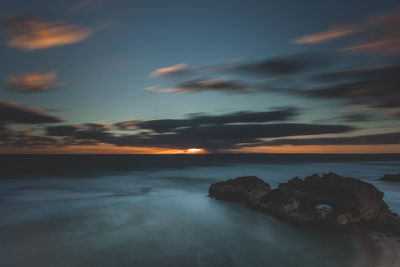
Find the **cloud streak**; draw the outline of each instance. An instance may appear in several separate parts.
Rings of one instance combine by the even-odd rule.
[[[375,145],[396,144],[400,144],[400,132],[394,132],[392,133],[376,134],[368,135],[364,135],[349,137],[318,138],[313,138],[291,139],[288,138],[284,139],[279,139],[271,141],[263,142],[255,145],[272,146],[279,146],[286,145],[299,146],[316,145],[320,146],[329,145]]]
[[[168,93],[186,93],[206,91],[222,92],[235,93],[248,93],[257,92],[257,89],[251,88],[246,85],[236,81],[228,80],[221,78],[216,79],[202,80],[195,80],[182,82],[177,84],[176,87],[166,88],[155,87],[151,87],[145,88],[149,91]]]
[[[284,108],[271,111],[254,112],[248,111],[244,111],[219,115],[199,115],[193,116],[187,119],[172,119],[137,121],[125,121],[114,124],[116,126],[120,129],[130,129],[137,128],[159,132],[167,132],[175,130],[179,128],[188,127],[196,127],[204,125],[216,125],[238,123],[263,123],[277,121],[285,121],[290,119],[299,114],[299,109],[292,107],[294,108]]]
[[[292,42],[298,44],[312,44],[321,43],[356,34],[363,33],[360,37],[361,40],[354,44],[340,49],[339,51],[350,52],[358,52],[389,55],[396,55],[400,54],[400,38],[399,34],[400,28],[400,8],[393,11],[382,16],[372,18],[356,25],[351,25],[337,26],[325,31],[304,36],[293,40]]]
[[[158,69],[154,71],[150,74],[150,77],[162,77],[179,76],[184,75],[190,73],[190,71],[194,69],[193,67],[189,67],[188,65],[184,63],[180,63],[180,64],[175,65]]]
[[[311,34],[292,40],[292,43],[299,44],[314,44],[327,42],[336,39],[344,37],[350,35],[354,34],[360,31],[359,27],[355,26],[347,25],[348,26],[334,27],[328,30],[322,32]]]
[[[329,85],[305,90],[296,90],[290,92],[299,94],[315,97],[329,99],[342,99],[347,101],[351,104],[370,108],[400,108],[400,94],[398,86],[400,83],[400,65],[392,65],[383,67],[338,71],[340,72],[327,73],[316,76],[316,80],[324,82],[334,83]]]

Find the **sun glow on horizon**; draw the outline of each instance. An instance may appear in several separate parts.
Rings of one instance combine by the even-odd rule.
[[[187,153],[200,153],[204,152],[204,150],[199,148],[191,148],[187,150]]]

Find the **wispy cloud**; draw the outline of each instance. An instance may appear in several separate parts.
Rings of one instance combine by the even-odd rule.
[[[320,146],[329,145],[373,145],[396,144],[400,144],[400,132],[394,132],[392,133],[375,134],[367,135],[363,135],[347,137],[336,137],[314,138],[283,138],[270,141],[266,141],[261,143],[250,144],[246,146],[261,146],[259,145],[268,146],[280,146],[284,145],[299,146],[316,145]]]
[[[313,44],[326,42],[356,33],[361,30],[360,29],[360,28],[356,26],[346,25],[348,26],[338,26],[322,32],[311,34],[292,40],[292,43],[301,44]]]
[[[150,77],[160,77],[177,76],[181,75],[186,74],[195,68],[191,67],[188,66],[188,65],[184,63],[181,63],[176,65],[160,68],[154,71],[150,74]]]
[[[300,90],[290,91],[293,93],[300,93],[310,96],[331,99],[341,99],[349,101],[351,104],[371,108],[382,108],[389,109],[400,108],[400,95],[398,85],[400,82],[400,65],[393,65],[384,67],[347,70],[337,72],[322,74],[316,77],[317,81],[328,82],[334,82],[330,85],[306,90]]]
[[[400,9],[397,9],[392,12],[390,12],[382,16],[374,17],[365,21],[356,24],[352,24],[341,26],[337,26],[325,31],[304,36],[293,40],[292,42],[298,44],[312,44],[325,42],[362,32],[363,34],[359,36],[361,40],[352,45],[339,49],[341,51],[359,52],[381,54],[400,54]]]
[[[348,51],[361,52],[383,54],[400,54],[400,8],[394,12],[383,16],[371,19],[367,22],[367,26],[370,27],[369,32],[372,37],[354,45],[341,49],[341,51]]]
[[[57,74],[53,71],[48,71],[46,72],[20,73],[12,74],[8,76],[8,81],[6,85],[12,90],[19,92],[28,92],[26,93],[34,92],[38,92],[47,91],[62,85],[62,83],[56,83]]]
[[[29,51],[71,44],[80,42],[92,35],[92,31],[88,28],[72,25],[67,25],[60,21],[45,21],[41,19],[33,17],[8,17],[3,20],[10,33],[10,38],[6,43],[8,46],[22,50]]]
[[[113,124],[119,129],[132,129],[137,128],[159,132],[166,132],[175,130],[179,128],[188,127],[197,127],[203,125],[216,125],[238,123],[263,123],[277,121],[286,121],[299,114],[299,109],[295,107],[287,107],[268,111],[261,111],[257,112],[253,111],[244,111],[218,115],[193,115],[186,119],[168,119],[148,120],[142,121],[138,120],[124,121]]]

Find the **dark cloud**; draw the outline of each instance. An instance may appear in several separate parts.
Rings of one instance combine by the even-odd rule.
[[[214,124],[243,123],[282,121],[288,120],[299,113],[298,108],[284,108],[278,110],[259,112],[255,112],[245,111],[213,116],[209,115],[201,115],[193,116],[188,119],[169,119],[159,120],[137,121],[129,121],[132,123],[123,122],[117,123],[120,127],[125,125],[137,127],[143,129],[152,130],[158,132],[164,132],[176,129],[182,127],[193,127],[201,125]]]
[[[85,124],[77,125],[73,125],[51,126],[46,128],[46,133],[51,136],[70,137],[74,139],[81,140],[95,140],[99,142],[106,142],[113,135],[107,131],[108,127],[106,125],[91,123],[87,123]]]
[[[275,124],[253,124],[231,125],[216,125],[190,128],[178,129],[176,132],[184,135],[201,139],[218,139],[216,140],[233,139],[235,140],[240,139],[269,138],[286,136],[309,135],[335,133],[341,133],[348,132],[355,129],[349,126],[339,125],[325,125],[313,124],[291,123],[279,123]]]
[[[77,126],[67,125],[62,125],[60,126],[50,126],[46,128],[46,131],[48,135],[55,136],[70,136],[74,135],[78,128]]]
[[[322,98],[342,99],[347,101],[352,104],[372,108],[396,108],[400,107],[400,93],[399,89],[400,79],[400,65],[393,65],[384,67],[376,68],[349,70],[318,75],[316,80],[330,83],[330,84],[308,90],[290,91],[293,92],[300,93],[305,95]]]
[[[340,116],[339,117],[340,120],[346,122],[365,122],[375,120],[375,117],[374,117],[369,114],[365,113],[358,112],[356,113],[347,113]]]
[[[56,146],[60,143],[56,138],[48,136],[44,136],[38,135],[28,131],[17,131],[10,129],[2,128],[0,131],[0,145],[8,147],[46,147],[50,146],[52,147]]]
[[[293,75],[298,74],[324,66],[331,61],[327,55],[317,54],[302,54],[298,55],[294,55],[283,57],[279,57],[263,60],[265,61],[253,62],[255,63],[242,64],[232,68],[232,70],[238,71],[246,73],[266,76]]]
[[[136,135],[132,135],[114,136],[107,141],[108,143],[120,146],[130,146],[180,148],[184,149],[192,147],[203,148],[210,152],[216,152],[225,149],[231,149],[237,147],[243,143],[259,143],[261,138],[321,134],[330,133],[341,133],[353,130],[352,127],[337,125],[290,124],[253,124],[231,125],[221,124],[223,125],[204,126],[189,128],[180,128],[171,133]]]
[[[224,79],[211,79],[209,80],[196,80],[181,82],[175,86],[171,88],[147,87],[149,88],[145,88],[150,91],[170,93],[184,93],[206,91],[212,91],[234,93],[245,93],[256,92],[257,90],[237,81],[233,81]]]
[[[231,125],[221,124],[223,125],[203,126],[188,128],[179,128],[170,133],[146,133],[118,135],[107,131],[99,130],[77,130],[67,137],[67,133],[71,128],[62,133],[62,136],[70,138],[68,142],[75,142],[79,140],[89,140],[92,142],[104,143],[119,146],[146,147],[180,148],[185,149],[192,147],[202,148],[212,152],[219,151],[225,149],[234,148],[240,144],[245,143],[258,143],[260,138],[281,137],[288,136],[307,135],[333,133],[341,133],[353,130],[353,127],[338,125],[327,125],[286,123],[288,124],[253,124]],[[48,134],[54,133],[54,129],[49,128]]]
[[[319,53],[305,53],[299,54],[272,58],[260,61],[256,61],[244,63],[235,62],[226,64],[191,67],[184,64],[180,64],[173,66],[156,70],[151,75],[151,77],[174,76],[179,76],[192,75],[202,73],[202,75],[216,77],[222,73],[231,75],[234,74],[243,76],[246,75],[258,76],[259,78],[276,77],[292,77],[312,71],[319,70],[323,67],[330,65],[333,62],[330,55]],[[183,93],[207,91],[230,93],[248,93],[265,92],[264,85],[260,85],[259,82],[255,83],[242,82],[237,80],[221,78],[207,79],[196,79],[177,82],[171,86],[162,87],[156,86],[150,86],[145,89],[149,91],[169,93]]]
[[[352,127],[340,125],[285,123],[266,124],[267,122],[288,120],[300,112],[295,108],[282,108],[273,111],[257,112],[239,112],[213,116],[209,115],[193,115],[187,119],[154,120],[144,121],[133,121],[119,122],[112,125],[94,124],[69,125],[48,127],[46,132],[49,136],[62,137],[64,143],[75,144],[81,141],[95,143],[102,143],[119,146],[176,148],[185,149],[194,147],[201,148],[214,152],[234,148],[243,143],[258,143],[264,138],[294,136],[303,135],[326,134],[342,133],[352,131]],[[112,132],[116,129],[127,129],[127,128],[139,131],[133,134],[125,134]]]
[[[279,139],[271,141],[263,142],[255,145],[273,146],[290,145],[296,146],[319,145],[375,145],[396,144],[400,144],[400,132],[396,132],[392,133],[388,133],[367,135],[347,137],[342,137],[320,138],[315,138],[293,139]]]
[[[52,123],[61,122],[63,119],[48,114],[44,111],[36,109],[27,108],[18,103],[14,102],[0,102],[0,122],[11,123],[31,124]]]

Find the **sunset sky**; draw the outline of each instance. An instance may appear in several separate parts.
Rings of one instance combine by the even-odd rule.
[[[277,153],[400,153],[400,5],[398,0],[368,1],[302,1],[294,0],[272,1],[221,1],[83,0],[15,1],[4,0],[1,5],[0,59],[0,153],[211,153],[234,152]]]

